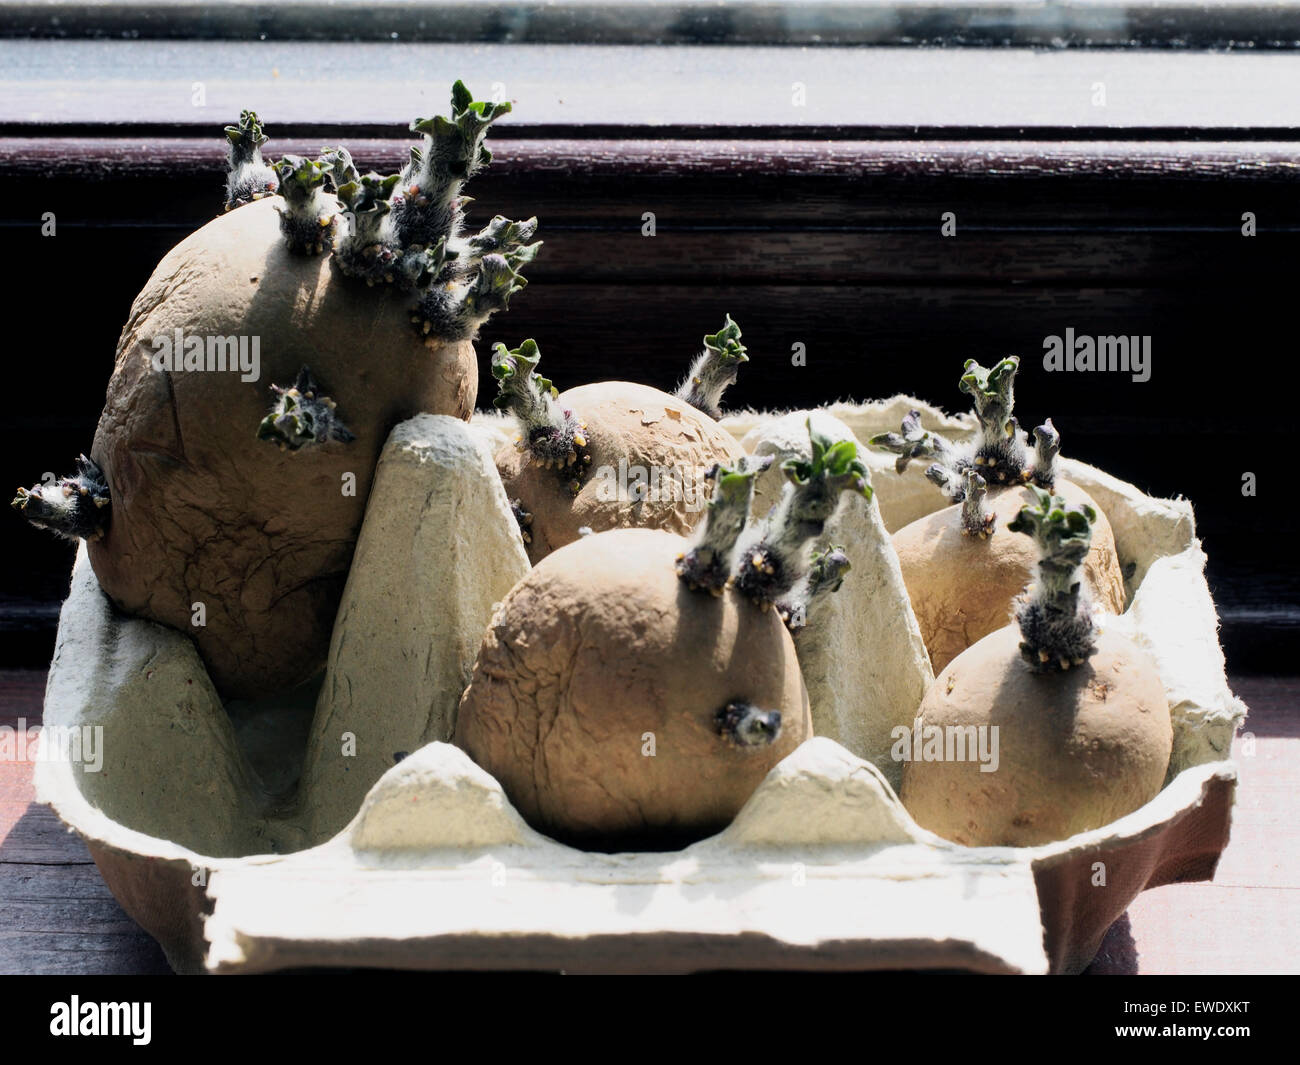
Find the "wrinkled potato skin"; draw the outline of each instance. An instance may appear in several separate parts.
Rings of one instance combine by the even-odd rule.
[[[619,530],[589,537],[553,553],[513,588],[489,628],[460,706],[454,741],[498,779],[524,818],[540,831],[580,846],[595,839],[701,838],[727,826],[769,770],[813,733],[808,699],[791,638],[774,611],[763,611],[730,590],[721,597],[689,590],[675,575],[674,559],[687,545],[681,537],[655,530]],[[757,750],[733,747],[713,730],[713,714],[732,699],[782,711],[782,730],[776,742]],[[645,755],[646,733],[654,733],[655,754]]]
[[[118,346],[116,362],[91,454],[105,472],[113,498],[108,534],[89,546],[90,561],[103,588],[121,609],[191,633],[219,691],[226,697],[245,697],[287,688],[312,676],[322,665],[380,449],[394,424],[423,411],[469,418],[477,393],[477,365],[470,342],[425,345],[409,321],[410,294],[347,280],[330,267],[329,258],[292,255],[283,244],[273,197],[247,204],[211,222],[167,253],[136,300]],[[289,386],[306,363],[357,440],[285,452],[255,434],[273,401],[270,384]],[[260,378],[246,383],[235,372],[165,372],[152,369],[153,337],[172,334],[178,326],[189,336],[260,335]],[[193,603],[206,608],[206,626],[191,625]],[[343,474],[355,474],[355,495],[343,495]]]
[[[496,462],[509,499],[518,499],[533,516],[527,550],[534,566],[556,548],[577,540],[583,525],[596,532],[633,527],[661,529],[681,535],[690,531],[702,516],[709,491],[701,475],[716,462],[734,461],[744,450],[718,423],[681,400],[647,386],[625,382],[604,382],[572,388],[560,394],[557,401],[586,423],[585,437],[592,460],[583,486],[576,498],[565,486],[576,467],[562,471],[541,466],[511,444],[499,451]],[[693,470],[688,486],[703,492],[691,498],[650,500],[604,499],[597,473],[604,466],[617,475],[621,459],[630,467],[667,467]]]
[[[996,515],[995,530],[988,540],[962,535],[960,505],[950,506],[911,523],[892,536],[907,590],[936,676],[961,652],[1009,622],[1014,600],[1023,592],[1037,570],[1038,552],[1032,537],[1006,529],[1024,505],[1037,503],[1030,489],[1023,487],[989,491],[985,505]],[[1083,565],[1085,581],[1097,601],[1109,613],[1120,614],[1125,608],[1124,584],[1111,528],[1100,508],[1081,488],[1060,479],[1053,491],[1073,505],[1090,504],[1097,512],[1090,550]]]
[[[1162,789],[1172,747],[1172,725],[1163,685],[1150,656],[1113,630],[1100,633],[1097,650],[1084,664],[1063,672],[1032,674],[1019,654],[1019,628],[1009,626],[983,639],[952,662],[937,678],[917,713],[923,725],[995,726],[999,727],[999,766],[995,772],[981,773],[978,761],[911,761],[905,764],[900,799],[917,823],[946,838],[968,846],[1035,846],[1108,825],[1150,801]]]

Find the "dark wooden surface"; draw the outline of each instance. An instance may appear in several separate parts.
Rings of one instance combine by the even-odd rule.
[[[1233,689],[1251,708],[1244,730],[1254,737],[1253,754],[1245,754],[1239,737],[1235,750],[1241,778],[1231,840],[1213,882],[1167,886],[1142,894],[1111,930],[1089,972],[1096,974],[1167,973],[1271,973],[1300,971],[1300,719],[1300,681],[1294,677],[1252,676],[1233,678]],[[0,762],[0,973],[124,974],[169,972],[159,948],[121,910],[104,885],[79,838],[67,832],[49,808],[34,804],[30,764]],[[38,670],[0,670],[0,725],[35,724],[40,718],[45,673]]]

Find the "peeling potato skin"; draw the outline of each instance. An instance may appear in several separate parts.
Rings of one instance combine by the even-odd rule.
[[[1039,555],[1032,538],[1005,528],[1024,505],[1037,503],[1028,487],[990,490],[985,506],[996,515],[995,531],[988,540],[962,535],[960,505],[951,506],[910,523],[892,537],[907,591],[936,676],[961,652],[1009,622],[1014,602],[1033,578]],[[1059,479],[1054,492],[1075,506],[1090,505],[1097,511],[1090,550],[1084,562],[1084,579],[1103,609],[1117,615],[1125,609],[1124,584],[1111,527],[1100,507],[1080,487]]]
[[[1010,625],[983,639],[958,657],[937,677],[917,714],[923,726],[998,726],[999,732],[998,770],[982,773],[978,761],[926,761],[914,759],[905,764],[900,799],[918,824],[965,846],[1037,846],[1110,824],[1150,801],[1162,789],[1172,748],[1172,727],[1164,687],[1154,664],[1144,651],[1111,630],[1099,634],[1097,651],[1083,664],[1063,672],[1031,673],[1019,655],[1019,628]]]
[[[469,418],[477,393],[477,366],[471,343],[424,343],[409,322],[410,294],[348,281],[331,268],[328,257],[293,256],[284,246],[272,197],[223,214],[165,255],[134,304],[121,339],[91,455],[105,472],[112,494],[112,517],[106,537],[89,545],[90,560],[103,589],[121,609],[191,634],[217,688],[228,699],[270,693],[305,681],[322,667],[380,449],[394,424],[423,411]],[[290,385],[306,363],[357,439],[285,452],[255,434],[273,401],[270,384]],[[154,336],[172,336],[179,326],[187,336],[260,335],[260,378],[246,383],[234,371],[166,372],[153,370]],[[206,626],[190,623],[196,601],[206,606]],[[356,495],[342,494],[344,473],[356,474]]]
[[[560,394],[557,401],[586,424],[585,436],[592,459],[582,487],[576,498],[565,484],[578,466],[551,470],[530,460],[528,455],[509,444],[495,458],[509,498],[518,498],[533,517],[527,551],[534,566],[552,551],[578,539],[583,525],[596,532],[631,527],[661,529],[681,535],[689,532],[703,515],[707,489],[697,502],[661,500],[602,500],[596,472],[604,466],[618,472],[621,459],[629,466],[687,468],[695,470],[696,484],[705,489],[698,477],[716,462],[734,461],[744,450],[720,424],[679,399],[647,386],[625,382],[605,382],[572,388]]]
[[[577,846],[628,847],[630,841],[678,845],[725,828],[769,770],[813,733],[808,698],[790,636],[774,611],[763,611],[730,590],[721,597],[691,591],[675,576],[674,557],[687,546],[682,538],[657,530],[617,530],[582,539],[551,554],[512,589],[489,627],[459,709],[454,741],[498,780],[523,817],[540,831]],[[771,746],[752,750],[732,746],[714,730],[713,714],[732,699],[782,711],[782,732]],[[645,733],[654,733],[655,756],[644,756]]]

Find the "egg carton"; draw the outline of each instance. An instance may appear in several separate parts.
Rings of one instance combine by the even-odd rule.
[[[799,639],[817,734],[776,765],[726,830],[676,852],[603,854],[563,846],[528,827],[495,780],[447,741],[486,621],[528,564],[491,458],[508,428],[489,414],[471,425],[427,414],[396,427],[383,451],[321,684],[269,700],[222,704],[186,634],[117,612],[100,589],[82,548],[74,566],[45,697],[46,744],[98,730],[98,767],[70,756],[37,760],[36,791],[83,840],[121,906],[158,941],[177,972],[251,972],[306,967],[674,972],[722,969],[912,969],[1031,973],[1080,971],[1092,960],[1107,929],[1145,887],[1211,877],[1228,837],[1236,780],[1229,744],[1246,708],[1229,691],[1190,503],[1158,499],[1083,463],[1064,460],[1063,474],[1089,492],[1108,514],[1126,576],[1128,607],[1113,623],[1152,654],[1166,688],[1175,738],[1166,785],[1148,804],[1106,827],[1034,848],[964,848],[917,826],[896,797],[902,766],[890,757],[891,729],[910,722],[931,677],[887,534],[944,503],[915,466],[899,475],[890,456],[867,453],[876,499],[836,518],[854,563],[821,640]],[[974,427],[907,396],[822,408],[861,440],[896,427],[908,409],[921,409],[925,426],[959,438]],[[723,422],[747,447],[780,455],[806,447],[805,414],[747,412]]]

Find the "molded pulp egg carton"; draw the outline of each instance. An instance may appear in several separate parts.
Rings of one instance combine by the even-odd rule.
[[[37,795],[84,838],[109,888],[180,972],[246,972],[314,966],[682,972],[722,968],[957,969],[990,972],[1078,972],[1091,961],[1106,930],[1143,888],[1212,876],[1227,837],[1237,775],[1228,748],[1245,709],[1228,689],[1190,504],[1152,498],[1101,471],[1067,459],[1062,472],[1096,498],[1113,526],[1130,600],[1123,617],[1108,619],[1152,653],[1167,689],[1175,740],[1166,786],[1149,804],[1107,827],[1036,848],[962,848],[916,826],[896,797],[902,767],[888,756],[891,728],[910,724],[931,675],[887,534],[944,503],[915,464],[899,476],[890,455],[867,454],[876,500],[845,506],[831,531],[855,563],[818,638],[798,641],[818,733],[770,772],[733,823],[721,833],[675,853],[588,853],[558,844],[526,826],[495,780],[446,740],[486,622],[528,564],[491,458],[509,428],[490,414],[466,424],[426,414],[396,427],[383,453],[333,637],[328,668],[319,686],[262,702],[221,704],[187,635],[118,613],[102,594],[82,549],[61,618],[45,703],[46,730],[101,726],[103,765],[96,773],[70,760],[37,761]],[[910,407],[921,409],[925,426],[959,438],[973,426],[905,396],[887,401],[824,407],[860,440],[896,427]],[[747,413],[723,423],[750,449],[782,455],[807,447],[806,414]],[[352,735],[355,753],[340,758],[340,739]]]

